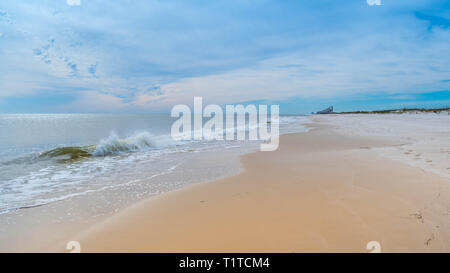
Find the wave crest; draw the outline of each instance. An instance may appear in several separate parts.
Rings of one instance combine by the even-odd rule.
[[[44,152],[38,157],[43,158],[59,158],[64,157],[66,158],[59,160],[62,162],[70,161],[75,161],[88,157],[92,156],[92,152],[95,148],[95,144],[90,146],[78,147],[63,147]]]
[[[114,132],[108,138],[102,139],[93,152],[92,155],[97,156],[104,156],[111,155],[123,152],[132,152],[154,148],[155,149],[177,144],[171,140],[170,136],[154,136],[147,132],[141,132],[123,139],[119,138]]]
[[[121,138],[114,133],[112,133],[106,138],[100,140],[99,144],[86,146],[75,146],[61,147],[40,153],[38,158],[45,159],[57,158],[59,162],[63,163],[76,161],[93,156],[108,156],[121,153],[143,151],[141,150],[158,149],[178,145],[171,137],[166,135],[160,136],[154,136],[147,132],[143,131],[135,134],[126,138]]]

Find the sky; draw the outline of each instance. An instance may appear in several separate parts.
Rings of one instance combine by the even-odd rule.
[[[280,112],[287,114],[309,113],[333,105],[336,111],[371,110],[410,107],[450,107],[450,0],[285,0],[281,1],[257,0],[178,1],[166,0],[155,1],[145,0],[1,0],[0,5],[0,113],[167,113],[176,104],[192,105],[194,96],[202,96],[205,104],[266,103],[280,105]]]

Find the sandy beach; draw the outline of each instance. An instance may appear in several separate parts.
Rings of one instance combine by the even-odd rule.
[[[347,1],[151,1],[97,1],[75,0],[45,1],[7,1],[0,4],[0,253],[158,253],[145,260],[152,268],[161,266],[172,271],[283,271],[280,266],[302,265],[295,253],[450,253],[450,0],[407,1],[371,0]],[[406,257],[405,262],[414,266],[416,261]],[[160,257],[176,257],[165,263]]]
[[[73,240],[80,241],[82,252],[370,252],[366,248],[368,241],[379,241],[382,252],[450,252],[450,186],[448,178],[380,155],[374,149],[404,146],[402,140],[369,136],[352,136],[338,133],[322,120],[316,119],[310,132],[282,135],[279,149],[274,152],[259,152],[246,155],[241,158],[243,170],[240,174],[215,181],[194,185],[144,200],[81,232]]]

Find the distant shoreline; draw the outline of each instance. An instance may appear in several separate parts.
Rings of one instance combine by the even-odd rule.
[[[392,109],[382,110],[364,111],[360,111],[338,112],[333,113],[335,114],[393,114],[414,113],[439,113],[446,112],[450,115],[450,107],[444,107],[442,108],[408,108]]]

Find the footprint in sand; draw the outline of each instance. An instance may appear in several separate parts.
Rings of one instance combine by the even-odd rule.
[[[430,238],[426,240],[425,245],[427,245],[427,246],[431,244],[431,242],[434,238],[434,233],[433,235],[432,233]]]
[[[424,220],[422,215],[420,211],[419,212],[411,214],[409,215],[415,218],[423,223],[424,223]]]

